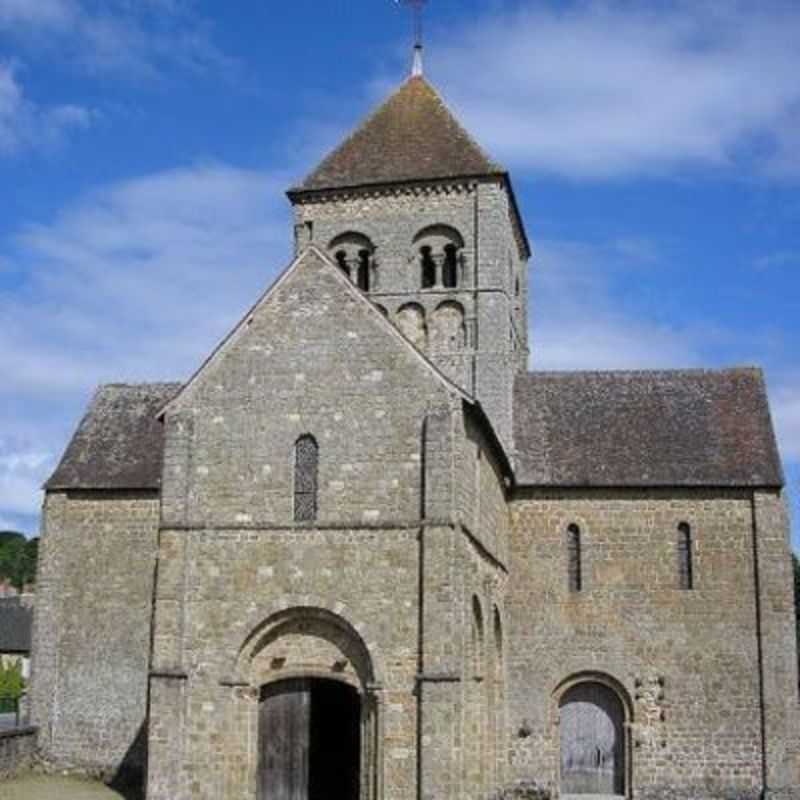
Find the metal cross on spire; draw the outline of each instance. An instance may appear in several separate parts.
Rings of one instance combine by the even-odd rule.
[[[423,69],[422,59],[423,37],[423,9],[429,0],[395,0],[399,4],[411,8],[413,12],[414,26],[414,57],[412,73],[414,76],[422,75]]]

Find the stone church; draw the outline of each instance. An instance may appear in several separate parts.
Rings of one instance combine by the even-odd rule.
[[[556,373],[529,371],[529,242],[508,172],[477,145],[418,70],[288,195],[294,214],[295,259],[186,383],[101,386],[46,488],[34,638],[32,709],[42,757],[59,767],[144,776],[148,800],[477,800],[502,796],[700,798],[790,797],[800,785],[800,740],[795,631],[784,485],[762,374],[758,369]]]

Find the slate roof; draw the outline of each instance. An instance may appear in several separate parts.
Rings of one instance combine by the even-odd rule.
[[[781,487],[784,482],[761,371],[752,367],[723,370],[688,370],[620,372],[535,372],[517,377],[514,390],[515,446],[515,479],[518,486],[561,487]],[[181,388],[181,383],[162,384],[112,385],[100,387],[52,478],[46,483],[45,489],[160,489],[164,431],[155,416]]]
[[[339,146],[289,194],[318,190],[413,181],[485,175],[506,175],[506,170],[487,156],[452,114],[434,88],[420,75],[409,79],[372,114]]]
[[[530,373],[517,378],[514,397],[515,423],[516,477],[517,485],[635,487],[659,486],[782,487],[783,475],[771,421],[762,371],[754,368],[713,371],[705,370],[614,372]]]
[[[130,385],[110,384],[99,388],[55,472],[45,485],[45,489],[156,489],[160,488],[163,451],[163,436],[162,425],[157,419],[157,413],[182,387],[177,383],[158,383]]]
[[[11,597],[7,598],[0,598],[0,653],[28,653],[31,649],[31,634],[33,614],[32,608],[22,603],[19,597]]]

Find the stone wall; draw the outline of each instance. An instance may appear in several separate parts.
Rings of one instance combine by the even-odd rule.
[[[537,779],[556,789],[559,775],[558,706],[560,691],[576,678],[597,679],[616,687],[629,712],[628,783],[639,796],[688,795],[699,797],[758,794],[762,784],[762,744],[755,570],[753,566],[753,507],[750,493],[732,491],[520,490],[512,504],[511,573],[509,583],[509,726],[511,775],[515,779]],[[798,703],[789,662],[793,662],[789,630],[794,621],[786,578],[789,563],[785,529],[773,520],[756,533],[764,548],[771,547],[770,565],[762,561],[761,583],[772,591],[764,623],[780,641],[765,642],[769,670],[778,684],[771,692],[771,718],[779,732],[768,737],[767,748],[776,748],[778,761],[786,741],[794,749],[797,733],[786,728],[788,710]],[[682,521],[692,526],[694,589],[681,590],[678,581],[677,527]],[[571,523],[580,527],[583,586],[581,592],[568,591],[566,532]]]
[[[167,414],[163,525],[282,525],[293,519],[294,444],[301,435],[312,434],[319,446],[319,519],[327,524],[358,526],[419,519],[421,502],[421,443],[426,412],[460,403],[455,393],[380,315],[357,293],[350,291],[337,271],[310,251],[176,402]]]
[[[145,763],[147,675],[150,646],[152,606],[159,504],[155,493],[59,492],[46,495],[37,584],[32,672],[31,718],[40,728],[40,745],[44,759],[58,766],[73,767],[106,773],[140,773]]]
[[[34,726],[4,731],[0,729],[0,782],[32,766],[36,756],[36,742],[37,730]]]

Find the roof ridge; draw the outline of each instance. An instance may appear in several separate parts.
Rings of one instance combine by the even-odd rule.
[[[184,385],[182,381],[145,381],[137,382],[114,381],[101,383],[97,385],[97,389],[114,388],[147,388],[180,386]]]
[[[490,165],[496,167],[498,172],[503,174],[507,174],[508,170],[499,162],[479,143],[466,126],[462,125],[458,117],[450,105],[436,88],[422,76],[413,76],[408,80],[420,80],[424,82],[426,86],[433,94],[436,100],[460,127],[468,140],[479,152]]]
[[[530,370],[521,374],[517,377],[551,377],[574,376],[625,376],[676,375],[731,374],[737,373],[742,374],[763,374],[763,368],[757,365],[741,365],[726,367],[687,367],[643,369],[609,369],[605,370],[599,369],[577,370]]]

